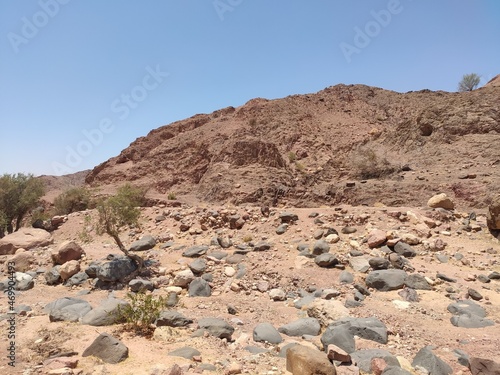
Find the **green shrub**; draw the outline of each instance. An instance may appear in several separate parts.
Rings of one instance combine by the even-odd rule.
[[[169,201],[170,200],[176,200],[176,194],[174,192],[170,192],[167,197]]]
[[[90,192],[87,188],[83,187],[75,187],[67,190],[55,198],[54,202],[55,210],[57,215],[64,215],[69,214],[73,212],[86,210],[90,204]]]
[[[120,306],[118,310],[118,321],[124,323],[125,323],[125,329],[144,336],[151,336],[154,330],[153,324],[160,315],[166,304],[164,298],[160,296],[156,298],[153,295],[140,292],[135,294],[131,293],[126,294],[130,304]]]
[[[252,241],[253,239],[254,238],[250,235],[248,234],[246,235],[242,238],[243,243],[244,242],[247,243]]]
[[[296,154],[293,152],[289,152],[288,154],[288,158],[291,163],[293,163],[296,159]]]

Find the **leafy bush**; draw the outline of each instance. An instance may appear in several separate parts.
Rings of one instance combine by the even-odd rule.
[[[90,204],[90,192],[87,188],[83,187],[74,187],[76,188],[71,188],[62,193],[57,197],[55,198],[54,203],[56,214],[60,215],[64,215],[69,214],[73,212],[86,210]]]
[[[130,330],[140,335],[151,336],[154,330],[153,324],[160,315],[166,304],[166,302],[164,298],[160,296],[156,298],[149,294],[142,292],[136,294],[130,293],[127,294],[127,299],[131,302],[127,305],[120,306],[118,310],[118,321],[125,323],[125,329]]]

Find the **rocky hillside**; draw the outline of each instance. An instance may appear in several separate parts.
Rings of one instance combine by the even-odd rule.
[[[362,85],[337,85],[309,95],[294,95],[278,100],[254,99],[239,108],[229,107],[207,114],[202,114],[155,129],[146,136],[139,138],[117,156],[94,168],[86,177],[86,183],[95,186],[116,186],[127,181],[149,187],[149,194],[160,201],[166,201],[168,194],[213,203],[251,203],[275,205],[285,203],[305,207],[344,203],[352,204],[424,205],[428,196],[442,191],[453,197],[459,206],[484,208],[493,193],[500,192],[500,178],[496,170],[500,164],[500,87],[491,83],[473,92],[462,93],[434,92],[427,90],[399,93]]]

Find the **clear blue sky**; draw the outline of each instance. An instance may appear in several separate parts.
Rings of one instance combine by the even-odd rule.
[[[91,168],[117,154],[137,138],[162,125],[200,113],[208,113],[227,106],[240,106],[253,97],[278,98],[293,94],[311,93],[339,83],[351,84],[360,83],[402,92],[424,89],[454,91],[463,73],[476,72],[483,77],[481,85],[500,72],[500,1],[496,0],[316,0],[11,0],[0,0],[0,173],[58,174]]]

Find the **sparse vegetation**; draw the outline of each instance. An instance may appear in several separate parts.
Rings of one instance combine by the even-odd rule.
[[[371,179],[384,177],[390,175],[396,171],[396,167],[388,161],[386,157],[378,155],[373,149],[364,147],[358,150],[354,158],[353,163],[355,168],[355,172],[359,178],[364,179]]]
[[[129,184],[126,184],[117,190],[116,195],[101,200],[97,203],[98,219],[96,230],[99,235],[105,233],[112,237],[122,252],[137,263],[139,272],[142,268],[143,264],[143,259],[139,256],[131,253],[126,249],[119,236],[123,226],[139,226],[138,220],[140,216],[140,211],[138,207],[144,203],[145,197],[145,192],[142,188],[135,187]]]
[[[476,89],[480,82],[480,76],[474,73],[470,73],[472,74],[466,74],[464,75],[459,83],[458,87],[458,91],[463,92],[470,91],[474,91],[472,90]]]
[[[177,198],[176,199],[176,194],[173,192],[169,192],[167,197],[169,201],[170,200],[176,200]]]
[[[305,170],[305,166],[301,163],[299,162],[295,162],[295,166],[296,170],[300,172],[304,172]]]
[[[25,174],[19,173],[17,174],[5,174],[0,177],[0,238],[4,236],[5,232],[10,233],[19,229],[23,219],[30,211],[36,207],[45,190],[42,182],[31,174]]]
[[[81,242],[86,243],[91,243],[93,239],[90,233],[91,233],[91,229],[89,229],[92,225],[92,219],[90,215],[86,214],[84,218],[84,225],[81,232],[78,233],[79,238]]]
[[[76,187],[67,190],[54,199],[54,203],[56,214],[60,215],[64,215],[69,214],[73,212],[86,210],[90,204],[90,192],[87,188],[83,187]]]
[[[242,239],[243,242],[248,243],[252,241],[253,239],[253,238],[250,234],[246,234],[248,235],[245,235]]]
[[[290,151],[288,154],[288,161],[289,159],[290,163],[293,163],[296,159],[297,161],[297,155],[295,155],[295,152]]]
[[[165,305],[165,299],[160,296],[156,298],[149,294],[141,292],[135,294],[131,293],[126,294],[129,301],[129,305],[120,306],[118,312],[118,321],[125,323],[125,329],[132,331],[137,334],[145,336],[151,336],[154,330],[152,325],[159,316]]]

